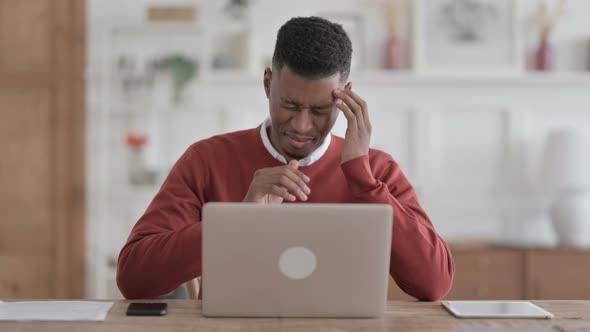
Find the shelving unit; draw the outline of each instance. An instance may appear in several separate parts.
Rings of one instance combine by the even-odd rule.
[[[590,71],[584,72],[559,72],[561,73],[526,72],[522,74],[506,76],[458,76],[438,75],[418,74],[410,70],[369,70],[353,72],[349,79],[355,83],[365,85],[383,85],[400,86],[423,85],[460,85],[473,84],[485,86],[494,85],[516,85],[520,86],[525,85],[535,86],[542,85],[546,85],[582,87],[586,85],[590,86]],[[255,73],[239,71],[228,71],[226,72],[216,73],[207,79],[205,83],[211,86],[222,85],[231,85],[235,84],[244,85],[249,85],[262,84],[263,72]]]
[[[370,71],[354,73],[352,79],[359,84],[412,85],[469,85],[473,84],[483,86],[499,85],[502,86],[533,86],[546,85],[582,87],[586,85],[590,86],[590,71],[586,72],[570,72],[556,73],[528,72],[507,76],[463,76],[435,75],[417,74],[411,71],[403,71],[399,72],[380,70]]]
[[[113,264],[131,228],[156,193],[178,151],[165,151],[167,155],[159,160],[160,176],[154,184],[143,186],[130,186],[127,177],[127,153],[123,138],[136,117],[154,117],[150,123],[155,134],[167,139],[175,120],[195,123],[195,135],[178,138],[178,149],[188,146],[188,142],[204,138],[221,132],[236,129],[227,122],[239,123],[242,128],[249,127],[253,121],[262,121],[267,111],[267,102],[262,92],[263,69],[262,62],[251,50],[241,69],[216,69],[211,67],[217,34],[238,31],[234,26],[222,31],[213,31],[194,24],[159,24],[127,25],[105,28],[102,35],[100,51],[102,55],[100,65],[89,70],[95,87],[94,106],[89,117],[91,134],[89,200],[89,275],[90,295],[99,298],[118,298],[114,282],[115,272]],[[379,114],[389,121],[405,121],[395,129],[407,130],[398,137],[407,138],[408,152],[407,160],[417,181],[417,187],[426,191],[435,185],[428,172],[440,165],[440,157],[430,155],[432,142],[437,142],[437,136],[429,131],[438,126],[443,116],[423,115],[433,109],[432,104],[442,99],[439,95],[429,104],[420,99],[421,94],[451,90],[456,94],[476,90],[477,102],[483,105],[492,101],[502,107],[514,105],[504,101],[505,96],[494,95],[490,90],[505,92],[512,98],[521,98],[513,104],[524,105],[523,99],[518,93],[536,94],[541,101],[548,96],[541,94],[557,90],[566,92],[564,99],[573,94],[582,105],[590,104],[590,99],[584,91],[590,91],[590,73],[525,73],[519,76],[503,77],[459,77],[419,75],[409,71],[372,70],[363,72],[353,72],[351,77],[356,89],[386,96],[385,100],[377,100],[378,105],[400,107],[394,112],[384,108]],[[139,38],[136,45],[163,40],[183,43],[194,42],[177,48],[196,58],[201,65],[197,76],[185,89],[185,94],[179,104],[160,105],[151,99],[152,91],[131,102],[121,94],[121,85],[115,65],[117,53],[123,36],[133,37],[155,35],[155,39]],[[497,135],[506,141],[518,139],[517,132],[523,122],[508,108],[502,109],[502,123],[507,123],[507,136]],[[144,46],[146,57],[162,50]],[[423,137],[414,136],[414,132],[427,133]],[[378,114],[376,108],[371,114]],[[377,142],[385,145],[391,142]]]
[[[229,52],[221,41],[230,39],[233,47],[248,50],[249,36],[248,28],[238,24],[209,25],[192,23],[158,23],[108,24],[100,27],[97,49],[98,61],[88,68],[87,75],[90,87],[89,102],[89,170],[88,221],[89,253],[87,259],[89,295],[98,298],[115,298],[120,297],[115,284],[115,269],[114,262],[132,227],[155,195],[172,164],[178,151],[162,151],[162,141],[172,133],[165,126],[170,114],[188,117],[192,121],[222,122],[223,115],[201,112],[195,116],[195,107],[199,107],[199,93],[207,94],[206,89],[221,77],[248,77],[252,72],[254,58],[252,52],[240,52],[241,58],[232,60],[233,65],[226,68],[214,67],[215,57],[220,52]],[[150,142],[145,154],[148,165],[160,172],[155,182],[140,186],[130,184],[128,177],[128,149],[125,145],[125,134],[130,131],[148,132]],[[155,98],[163,95],[162,82],[166,83],[166,70],[153,70],[150,62],[172,55],[179,55],[193,62],[196,68],[193,79],[184,87],[179,100],[174,101],[169,93],[167,98]],[[220,126],[214,126],[207,131],[185,139],[179,146],[215,133]]]

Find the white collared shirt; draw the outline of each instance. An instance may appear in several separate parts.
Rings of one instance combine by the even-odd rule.
[[[275,149],[270,140],[268,136],[267,128],[271,126],[270,118],[266,118],[261,127],[260,133],[262,141],[264,145],[270,154],[277,160],[287,165],[287,160]],[[309,155],[299,161],[299,166],[306,166],[310,165],[320,159],[324,155],[328,148],[331,142],[331,134],[328,134],[321,145]]]

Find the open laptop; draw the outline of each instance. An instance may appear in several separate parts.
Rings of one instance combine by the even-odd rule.
[[[378,317],[384,313],[387,295],[393,216],[392,208],[388,205],[376,204],[286,204],[266,205],[247,203],[206,203],[202,212],[202,254],[203,312],[204,316],[241,317]]]

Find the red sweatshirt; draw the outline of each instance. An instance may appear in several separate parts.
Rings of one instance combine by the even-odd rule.
[[[245,196],[256,170],[284,165],[279,161],[274,159],[265,147],[260,136],[260,127],[213,137],[193,144],[176,163],[156,196],[133,229],[119,256],[117,274],[117,284],[123,295],[129,299],[153,298],[169,293],[184,283],[201,275],[201,207],[209,201],[241,202]],[[369,155],[360,157],[341,164],[341,155],[344,139],[332,135],[332,141],[326,153],[318,160],[308,166],[298,168],[312,180],[307,184],[311,190],[307,203],[385,203],[391,205],[394,211],[390,273],[400,288],[408,294],[422,300],[434,301],[445,296],[451,287],[455,269],[452,256],[446,244],[437,234],[431,222],[419,203],[413,188],[391,156],[381,151],[371,149]]]

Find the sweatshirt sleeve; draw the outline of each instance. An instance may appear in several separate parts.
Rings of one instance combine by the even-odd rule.
[[[176,163],[146,211],[133,228],[127,242],[120,252],[117,267],[117,284],[122,294],[129,299],[154,298],[169,293],[185,282],[195,278],[201,274],[201,208],[204,202],[202,189],[207,179],[207,170],[195,148],[191,146]]]
[[[448,247],[444,241],[436,232],[432,223],[420,205],[412,185],[407,180],[399,167],[388,154],[376,155],[387,160],[373,160],[380,165],[373,170],[369,156],[362,156],[346,162],[341,166],[356,202],[369,203],[382,203],[391,205],[394,213],[390,267],[390,273],[399,287],[408,294],[420,300],[429,301],[435,301],[445,296],[451,288],[455,269],[453,257]]]

